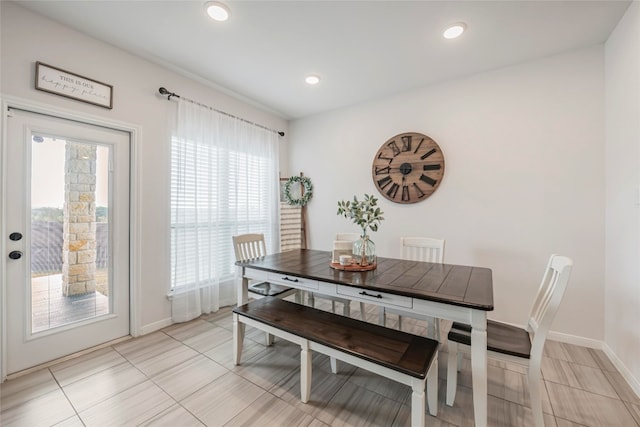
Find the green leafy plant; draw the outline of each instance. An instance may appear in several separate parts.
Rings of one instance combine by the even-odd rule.
[[[384,221],[383,213],[377,205],[378,199],[371,195],[364,194],[364,200],[360,201],[354,196],[353,200],[339,201],[337,214],[351,220],[362,229],[362,236],[367,236],[367,229],[376,232],[383,219]]]

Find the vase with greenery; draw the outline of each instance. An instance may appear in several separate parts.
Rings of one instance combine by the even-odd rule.
[[[356,263],[364,267],[376,263],[375,244],[367,234],[369,230],[375,232],[384,218],[383,213],[377,205],[378,199],[370,195],[365,194],[364,199],[359,201],[355,195],[353,200],[339,201],[337,214],[351,220],[361,228],[361,238],[354,243],[353,253]]]

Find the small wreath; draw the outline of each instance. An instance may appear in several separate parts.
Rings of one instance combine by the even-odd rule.
[[[286,182],[284,186],[284,197],[287,203],[292,206],[300,206],[302,207],[306,205],[312,197],[313,191],[313,187],[311,181],[308,177],[292,176]],[[291,192],[291,188],[294,183],[299,183],[303,189],[301,198],[296,198],[292,197]]]

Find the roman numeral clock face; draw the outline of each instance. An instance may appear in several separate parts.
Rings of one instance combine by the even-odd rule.
[[[436,142],[426,135],[411,132],[400,134],[390,139],[382,145],[373,159],[372,174],[375,185],[380,193],[386,198],[391,201],[404,204],[415,203],[425,200],[438,188],[444,174],[444,155]]]

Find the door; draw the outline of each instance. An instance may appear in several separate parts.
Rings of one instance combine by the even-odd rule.
[[[10,109],[7,119],[5,205],[6,255],[6,372],[10,374],[129,334],[129,201],[130,135],[126,132],[14,109]]]

